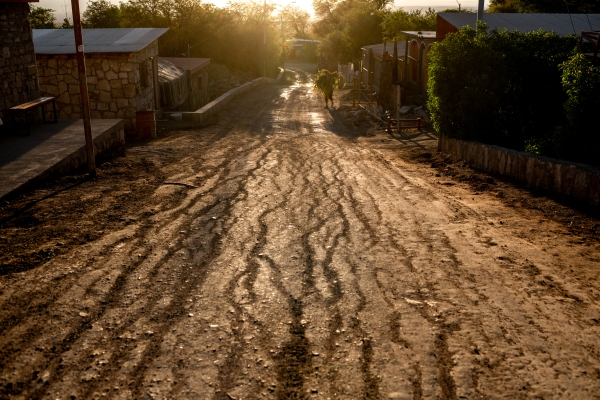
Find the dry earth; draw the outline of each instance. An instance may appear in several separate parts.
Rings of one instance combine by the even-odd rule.
[[[209,127],[166,131],[157,141],[133,143],[125,157],[102,164],[97,181],[68,176],[2,206],[0,217],[0,398],[50,398],[329,399],[472,399],[487,398],[600,399],[600,323],[598,219],[547,198],[475,172],[435,152],[436,138],[431,132],[388,135],[368,122],[352,123],[338,109],[326,109],[312,89],[311,76],[298,69],[295,84],[263,86],[231,103]],[[165,180],[198,186],[161,185]]]

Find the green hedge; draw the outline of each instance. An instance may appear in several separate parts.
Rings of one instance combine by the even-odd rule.
[[[576,54],[566,62],[560,65],[562,72],[562,84],[567,97],[564,107],[566,115],[566,124],[557,128],[553,140],[553,155],[563,158],[573,160],[600,167],[600,126],[599,122],[600,108],[600,68],[596,67],[582,54]]]
[[[435,44],[429,55],[429,75],[428,104],[434,128],[442,135],[493,144],[552,157],[562,157],[598,165],[599,161],[591,162],[587,156],[584,160],[575,149],[588,145],[591,136],[599,137],[597,127],[593,133],[581,134],[592,125],[580,126],[582,109],[591,110],[588,106],[600,86],[588,90],[589,81],[597,82],[598,77],[588,78],[589,72],[596,69],[589,69],[585,79],[573,71],[580,71],[584,60],[580,57],[575,61],[571,60],[577,47],[578,36],[561,37],[553,33],[541,31],[525,33],[491,30],[481,23],[477,30],[467,27]]]

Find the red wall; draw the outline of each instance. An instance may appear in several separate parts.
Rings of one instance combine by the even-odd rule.
[[[447,21],[438,15],[437,17],[436,38],[440,41],[444,39],[450,33],[458,32],[458,29]]]

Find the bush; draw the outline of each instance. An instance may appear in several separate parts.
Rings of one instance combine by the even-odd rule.
[[[442,135],[539,153],[552,147],[555,128],[565,123],[563,106],[566,96],[561,85],[561,73],[559,65],[569,59],[575,49],[578,37],[573,36],[561,37],[553,33],[541,31],[524,33],[493,30],[488,32],[486,24],[479,24],[477,31],[466,26],[457,33],[449,35],[443,42],[436,43],[430,53],[428,103],[434,128]]]
[[[600,68],[596,67],[582,54],[577,54],[559,66],[562,72],[562,85],[567,96],[564,108],[566,119],[566,125],[556,128],[553,144],[554,156],[575,160],[600,167],[600,128],[597,117],[600,106]]]

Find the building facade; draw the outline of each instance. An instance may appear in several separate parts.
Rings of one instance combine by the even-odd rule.
[[[29,20],[29,5],[27,1],[0,2],[0,118],[3,122],[0,132],[10,129],[14,121],[10,108],[40,97],[32,32]]]
[[[158,37],[164,33],[165,29],[90,29],[84,31],[84,40],[86,55],[86,65],[91,117],[95,119],[123,119],[127,136],[137,136],[136,111],[158,110],[159,96],[157,72],[158,52]],[[34,37],[41,95],[55,96],[59,119],[81,119],[81,107],[77,63],[74,45],[68,46],[69,40],[73,38],[73,30],[34,30]],[[55,31],[67,31],[69,36],[61,35]],[[65,43],[58,46],[54,43]]]

